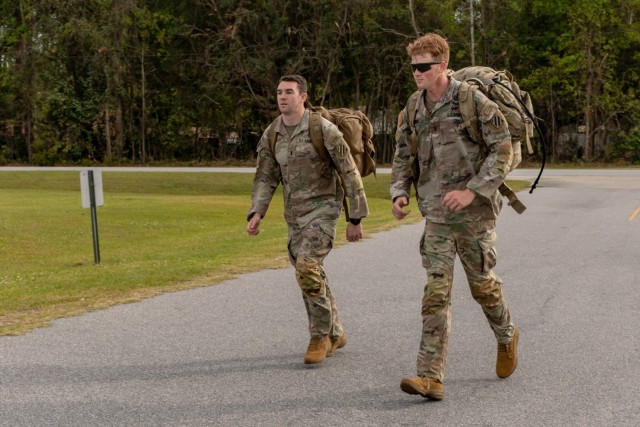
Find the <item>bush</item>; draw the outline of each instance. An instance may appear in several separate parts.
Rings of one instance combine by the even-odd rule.
[[[640,129],[635,128],[628,134],[623,133],[611,144],[606,147],[606,155],[608,160],[620,160],[634,164],[640,164]]]

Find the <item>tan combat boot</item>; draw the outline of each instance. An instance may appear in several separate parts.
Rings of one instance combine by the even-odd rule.
[[[329,352],[327,353],[327,357],[331,357],[336,350],[345,346],[347,341],[346,336],[343,332],[343,334],[339,336],[334,338],[332,336],[331,341],[331,348]]]
[[[327,355],[331,350],[331,342],[329,336],[323,337],[312,337],[310,342],[306,353],[304,357],[304,364],[313,364],[322,363]]]
[[[427,377],[417,377],[413,378],[402,378],[400,387],[403,392],[413,395],[419,395],[423,397],[435,400],[442,400],[444,396],[444,387],[442,383],[435,379]]]
[[[517,353],[517,349],[519,333],[517,327],[514,329],[514,335],[511,341],[506,344],[498,344],[497,349],[496,373],[499,378],[508,378],[516,369],[518,360]]]

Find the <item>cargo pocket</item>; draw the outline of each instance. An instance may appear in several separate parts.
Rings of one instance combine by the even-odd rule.
[[[496,237],[495,232],[492,231],[481,238],[478,242],[481,250],[482,262],[482,272],[485,274],[489,273],[495,266],[497,261],[497,253],[495,247]]]
[[[423,232],[420,240],[419,247],[419,251],[422,259],[422,263],[423,267],[427,269],[431,267],[432,265],[431,261],[428,258],[425,253],[424,246],[426,233],[424,232]]]
[[[313,258],[321,262],[327,255],[333,247],[335,236],[335,232],[336,220],[318,220],[320,221],[315,221],[305,227],[304,232],[303,243],[300,252],[299,257],[303,255],[307,257]]]
[[[320,229],[323,234],[323,238],[327,246],[331,249],[336,236],[336,221],[324,222],[320,222]]]

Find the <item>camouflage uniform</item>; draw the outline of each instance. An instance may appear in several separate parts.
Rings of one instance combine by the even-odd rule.
[[[274,123],[276,136],[275,153],[271,149],[268,139],[268,130],[263,134],[258,146],[258,161],[248,218],[257,212],[264,217],[278,184],[283,183],[284,214],[288,227],[288,251],[291,263],[296,268],[296,279],[301,289],[309,320],[309,329],[312,337],[328,336],[336,337],[342,334],[342,327],[339,320],[334,297],[328,285],[328,281],[323,268],[323,261],[332,248],[335,237],[337,220],[341,212],[344,191],[340,183],[339,173],[343,176],[349,203],[350,217],[356,219],[368,216],[368,207],[362,180],[347,144],[338,128],[328,120],[322,119],[322,130],[325,145],[333,163],[322,160],[314,148],[309,132],[309,111],[308,109],[290,138],[280,117]]]
[[[474,95],[485,145],[473,142],[462,127],[458,99],[459,81],[451,79],[447,90],[430,115],[425,105],[426,94],[422,90],[416,104],[415,125],[418,150],[416,161],[420,170],[417,182],[418,206],[426,221],[420,244],[420,251],[427,276],[422,305],[423,331],[417,361],[417,374],[443,381],[451,316],[450,301],[454,262],[456,254],[460,256],[473,297],[481,306],[498,341],[504,343],[510,341],[514,331],[508,308],[502,296],[501,281],[492,271],[496,261],[494,222],[502,207],[502,199],[497,189],[504,180],[512,160],[512,149],[507,124],[496,105],[477,90]],[[392,200],[404,195],[409,201],[412,182],[409,115],[406,108],[396,134],[397,144],[393,163],[391,189]],[[472,189],[477,195],[471,204],[457,213],[444,208],[443,198],[449,191]]]

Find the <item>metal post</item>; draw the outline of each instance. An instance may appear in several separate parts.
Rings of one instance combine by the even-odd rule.
[[[93,239],[94,254],[95,264],[100,264],[99,242],[98,231],[96,201],[94,185],[94,180],[93,171],[89,169],[88,174],[90,204],[92,225]]]

